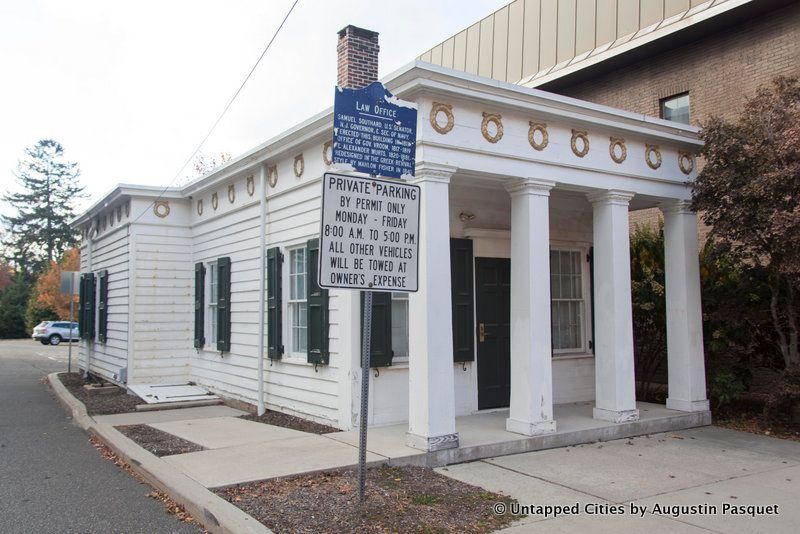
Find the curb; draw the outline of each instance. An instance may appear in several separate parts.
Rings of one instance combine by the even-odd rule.
[[[55,372],[46,377],[58,399],[71,415],[76,424],[102,441],[148,483],[155,488],[168,494],[177,503],[181,505],[210,532],[224,534],[268,534],[272,531],[237,507],[221,498],[197,482],[133,442],[110,425],[98,423],[87,414],[85,405],[73,396],[59,380]]]

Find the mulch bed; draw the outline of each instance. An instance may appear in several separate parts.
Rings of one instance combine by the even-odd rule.
[[[767,417],[764,413],[764,404],[766,400],[766,393],[750,393],[743,398],[730,404],[712,409],[714,425],[735,430],[796,441],[800,441],[800,427],[792,424],[788,414],[782,418],[776,419]]]
[[[323,434],[339,432],[339,429],[279,412],[268,410],[261,416],[250,414],[240,416],[242,419],[277,426],[288,428],[304,432],[319,434]]]
[[[134,424],[114,427],[120,432],[146,450],[159,457],[201,451],[206,449],[197,444],[157,429],[145,424]]]
[[[504,501],[507,510],[513,499],[440,475],[429,468],[382,466],[368,469],[366,490],[366,503],[358,504],[357,472],[352,469],[332,471],[237,485],[213,490],[219,495],[258,520],[277,533],[337,533],[348,532],[371,533],[400,532],[407,533],[487,533],[506,526],[517,519],[510,515],[494,515],[493,504]]]
[[[71,394],[85,405],[89,415],[106,415],[131,412],[134,412],[136,405],[144,403],[137,396],[127,394],[125,390],[121,388],[117,391],[110,393],[106,392],[89,394],[83,387],[83,386],[93,382],[88,382],[78,373],[59,373],[58,377]]]

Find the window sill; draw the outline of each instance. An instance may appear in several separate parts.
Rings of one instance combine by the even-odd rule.
[[[280,362],[294,365],[309,366],[313,366],[314,364],[308,362],[306,356],[284,356],[284,357],[276,361]]]
[[[562,360],[581,359],[594,358],[595,355],[593,353],[582,352],[578,353],[567,353],[553,354],[552,358],[555,360]]]

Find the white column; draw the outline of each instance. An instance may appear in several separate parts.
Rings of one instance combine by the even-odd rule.
[[[409,295],[409,429],[407,435],[407,445],[427,451],[433,451],[458,447],[458,437],[455,426],[455,395],[454,386],[450,268],[449,179],[456,169],[448,166],[421,164],[416,169],[416,183],[421,186],[419,262],[419,291]]]
[[[709,410],[709,402],[706,397],[701,300],[696,214],[692,212],[688,201],[675,201],[661,206],[665,221],[665,275],[668,367],[668,391],[667,408],[688,412]]]
[[[553,418],[551,319],[549,248],[549,191],[555,186],[554,182],[526,179],[513,181],[506,187],[511,196],[511,344],[510,350],[511,384],[509,416],[506,423],[507,430],[524,435],[534,435],[555,432],[557,424]]]
[[[639,420],[639,413],[636,408],[633,340],[628,206],[634,194],[626,192],[610,190],[589,194],[588,199],[593,205],[595,332],[595,373],[596,401],[593,414],[595,419],[622,422]]]

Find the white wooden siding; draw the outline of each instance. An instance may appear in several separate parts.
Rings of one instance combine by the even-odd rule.
[[[91,257],[91,270],[89,266],[88,244],[84,241],[81,246],[81,272],[94,272],[96,276],[102,270],[108,270],[108,309],[107,338],[103,344],[96,339],[92,342],[80,341],[79,366],[85,369],[87,352],[91,350],[90,365],[90,372],[117,382],[121,381],[120,370],[127,367],[128,355],[129,285],[129,226],[125,225],[105,228],[93,239]],[[97,318],[94,323],[96,332],[99,325]],[[95,295],[99,297],[99,281]]]
[[[231,351],[222,354],[216,351],[214,340],[208,340],[205,349],[190,351],[191,380],[225,396],[256,404],[258,387],[259,267],[260,260],[259,241],[260,234],[258,194],[246,195],[246,178],[249,174],[244,175],[195,196],[192,217],[192,253],[191,269],[196,262],[210,263],[225,255],[231,258]],[[302,359],[285,358],[274,362],[265,361],[265,403],[269,408],[299,415],[339,427],[349,427],[349,415],[346,422],[341,421],[340,410],[341,399],[339,342],[340,328],[339,297],[333,291],[330,300],[330,365],[314,367]],[[319,233],[320,186],[321,166],[307,156],[304,176],[300,180],[293,176],[290,162],[279,162],[279,186],[268,190],[266,235],[267,247],[280,246],[288,261],[287,247],[301,245]],[[288,338],[288,311],[285,303],[288,292],[288,280],[284,276],[284,344]],[[237,199],[231,204],[227,197],[227,186],[234,183]],[[212,209],[211,196],[216,190],[219,200],[217,211]],[[203,202],[203,215],[197,214],[196,203],[201,198]],[[321,144],[313,149],[321,157]],[[255,170],[256,190],[258,172]]]
[[[189,356],[193,343],[193,322],[194,296],[190,230],[185,223],[185,212],[189,210],[187,201],[185,206],[171,203],[171,215],[162,221],[145,220],[134,225],[132,232],[132,245],[135,269],[133,305],[134,315],[132,367],[129,378],[130,383],[151,383],[184,382],[189,380]]]

